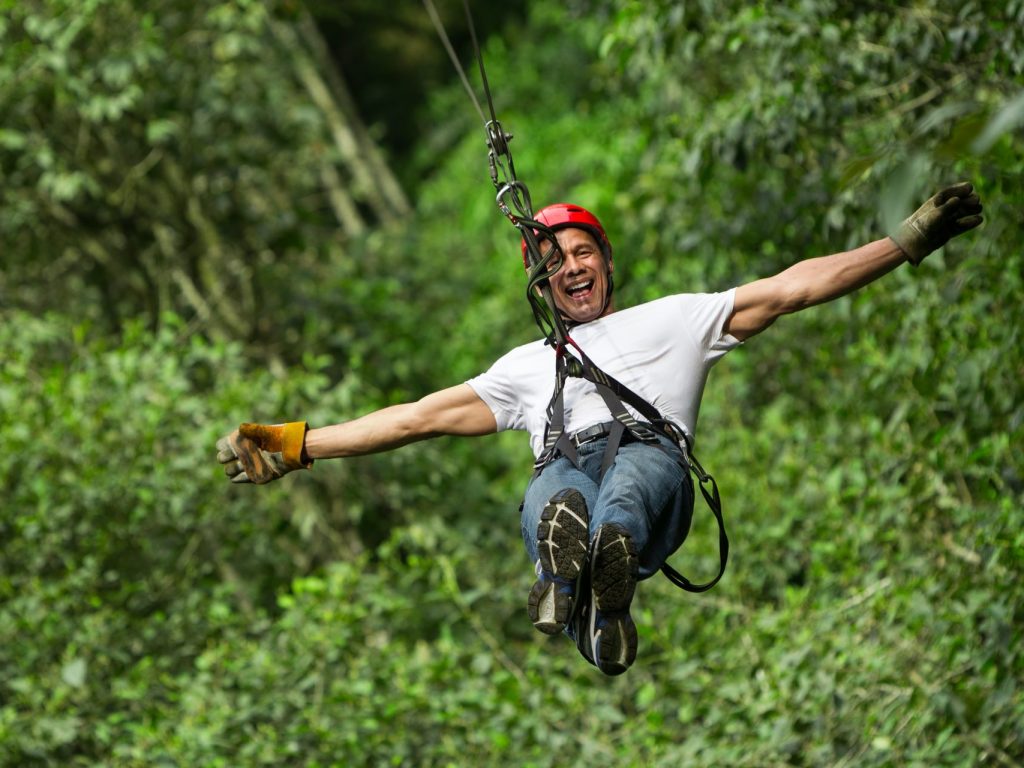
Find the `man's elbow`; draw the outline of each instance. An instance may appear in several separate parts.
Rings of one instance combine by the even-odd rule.
[[[400,428],[404,439],[410,442],[436,437],[444,433],[439,422],[439,415],[437,409],[425,398],[408,404],[408,407],[402,418]]]
[[[776,290],[773,310],[776,318],[781,316],[798,312],[811,306],[815,303],[813,295],[806,284],[801,281],[786,278],[780,280]]]

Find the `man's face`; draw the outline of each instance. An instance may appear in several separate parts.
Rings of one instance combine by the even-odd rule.
[[[556,232],[555,236],[564,255],[562,268],[549,280],[557,305],[565,317],[579,323],[589,322],[613,311],[611,302],[604,306],[608,290],[608,276],[614,267],[610,261],[606,264],[598,242],[589,231],[575,228],[566,228]],[[547,242],[541,244],[542,253],[546,250]]]

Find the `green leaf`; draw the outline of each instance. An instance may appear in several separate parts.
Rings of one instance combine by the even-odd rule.
[[[878,198],[881,218],[886,232],[893,232],[903,219],[912,213],[925,199],[922,192],[922,179],[926,178],[930,160],[922,153],[913,153],[899,164],[890,174],[883,185]]]
[[[169,139],[177,134],[178,130],[178,125],[175,120],[159,118],[148,122],[146,126],[146,138],[149,143],[156,145],[164,143]]]
[[[85,659],[80,658],[76,658],[64,665],[61,670],[61,679],[68,685],[74,688],[79,688],[83,686],[85,682],[87,671],[87,663]]]
[[[974,141],[971,146],[972,150],[978,153],[983,153],[989,150],[1000,137],[1024,124],[1024,91],[1006,103],[988,122],[983,130]]]
[[[4,128],[0,128],[0,147],[12,150],[18,150],[23,148],[28,144],[28,139],[27,135],[21,132]]]

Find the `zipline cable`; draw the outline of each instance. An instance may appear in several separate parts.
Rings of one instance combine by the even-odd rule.
[[[422,0],[432,22],[461,80],[463,85],[471,100],[482,122],[486,124],[487,121],[474,92],[469,82],[465,72],[449,39],[443,24],[432,1],[433,0]],[[475,31],[473,37],[474,45],[476,45]],[[468,6],[465,12],[469,13]]]
[[[472,42],[481,77],[483,88],[488,104],[491,120],[496,123],[497,119],[484,66],[483,59],[478,42],[472,17],[467,0],[463,0],[463,6],[466,16]]]
[[[485,127],[490,177],[497,191],[496,203],[504,216],[518,229],[526,247],[525,266],[528,272],[526,295],[536,322],[547,341],[556,349],[564,350],[569,339],[565,324],[558,310],[548,280],[562,267],[563,255],[552,230],[534,219],[530,194],[525,184],[518,180],[509,146],[512,135],[505,132],[497,118],[481,51],[468,1],[462,1],[491,119],[487,119],[457,55],[432,0],[422,0],[461,81]],[[550,245],[545,253],[541,254],[540,243],[545,241]]]

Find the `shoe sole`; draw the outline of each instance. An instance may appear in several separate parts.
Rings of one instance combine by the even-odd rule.
[[[580,492],[570,489],[556,494],[543,509],[537,531],[538,555],[542,571],[548,576],[556,578],[558,582],[539,578],[531,589],[528,599],[528,614],[536,629],[550,635],[562,633],[572,614],[575,596],[560,589],[567,582],[576,582],[582,572],[588,553],[589,518],[585,500]]]
[[[590,643],[595,663],[604,674],[619,675],[626,671],[636,658],[638,643],[637,629],[628,610],[635,593],[638,571],[638,559],[635,544],[626,531],[614,523],[601,526],[595,536],[591,558],[591,584],[593,607],[590,616]],[[604,627],[596,628],[596,612],[601,611]]]

